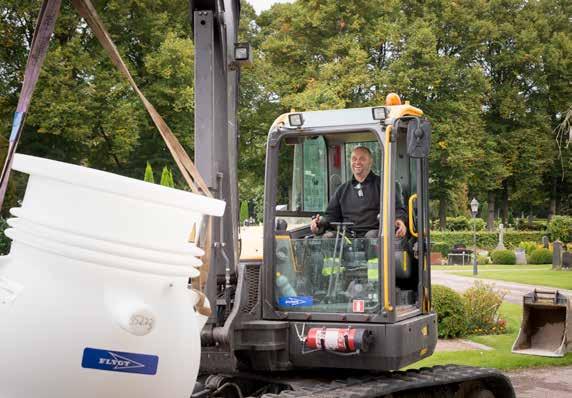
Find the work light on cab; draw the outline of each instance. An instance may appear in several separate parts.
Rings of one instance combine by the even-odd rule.
[[[384,107],[375,107],[373,108],[372,109],[372,115],[374,120],[384,120],[388,117],[389,113],[388,109]]]
[[[293,113],[288,115],[289,121],[290,126],[295,127],[300,127],[303,125],[304,121],[301,113]]]

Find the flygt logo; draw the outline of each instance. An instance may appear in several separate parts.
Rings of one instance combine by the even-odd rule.
[[[99,358],[99,364],[104,365],[109,365],[113,366],[113,370],[121,370],[126,369],[141,368],[146,366],[140,363],[124,357],[113,352],[107,352],[113,359],[105,358]]]
[[[90,348],[85,348],[83,353],[82,366],[84,368],[118,372],[134,373],[152,375],[156,374],[159,360],[158,356],[152,355],[105,350]]]

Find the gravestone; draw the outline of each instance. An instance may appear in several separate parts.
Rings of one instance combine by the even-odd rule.
[[[549,240],[548,235],[547,237],[546,235],[542,237],[542,242],[543,248],[548,249],[549,247]]]
[[[564,269],[568,269],[572,268],[572,252],[563,252],[562,255],[562,268]]]
[[[501,224],[499,224],[499,242],[496,248],[496,250],[506,250],[506,248],[504,244],[504,226],[501,222]]]
[[[516,260],[516,264],[521,265],[527,264],[526,255],[526,253],[524,249],[520,248],[516,248],[515,250]]]
[[[553,268],[560,268],[562,265],[562,243],[559,241],[554,241],[553,244],[553,255],[552,262]]]

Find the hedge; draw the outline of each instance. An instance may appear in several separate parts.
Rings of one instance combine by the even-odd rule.
[[[439,251],[443,252],[442,247],[447,245],[450,249],[456,244],[463,244],[468,248],[472,248],[473,244],[473,232],[469,231],[460,231],[450,232],[432,231],[430,237],[432,243],[439,243]],[[521,241],[528,241],[541,242],[542,238],[547,233],[532,231],[509,231],[504,233],[504,243],[507,249],[513,249],[517,247]],[[498,241],[498,232],[476,231],[477,247],[491,250],[497,247]]]
[[[533,250],[529,256],[527,256],[527,262],[530,264],[550,264],[552,263],[552,259],[553,253],[551,250],[542,248],[540,249]]]

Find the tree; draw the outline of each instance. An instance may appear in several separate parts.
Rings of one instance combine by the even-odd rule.
[[[167,166],[164,166],[161,177],[160,184],[160,185],[168,187],[174,188],[174,183],[172,174],[170,170]]]
[[[152,167],[150,163],[148,162],[147,162],[145,170],[144,179],[144,181],[152,183],[155,183],[154,178]]]

